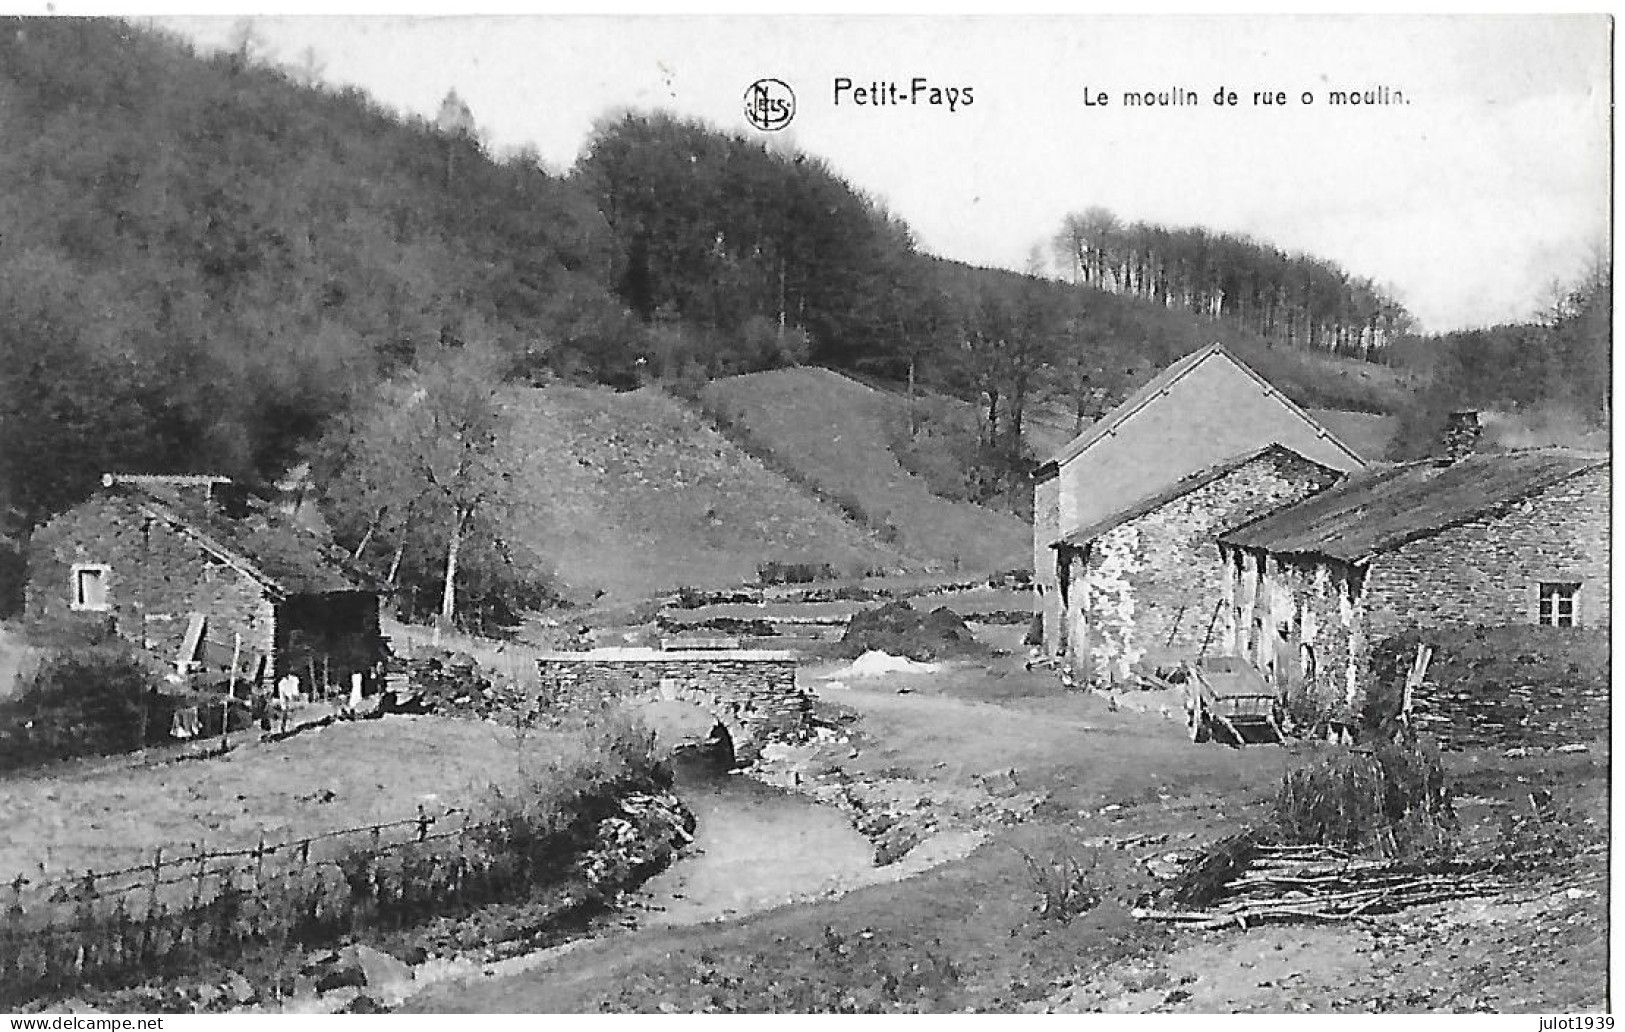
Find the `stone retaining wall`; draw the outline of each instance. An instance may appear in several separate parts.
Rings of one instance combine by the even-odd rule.
[[[713,714],[730,733],[736,759],[741,765],[754,762],[767,742],[799,743],[810,734],[811,696],[796,684],[796,657],[792,653],[749,650],[665,651],[653,649],[616,648],[546,654],[538,658],[541,697],[550,706],[592,705],[609,700],[667,700],[693,702]]]

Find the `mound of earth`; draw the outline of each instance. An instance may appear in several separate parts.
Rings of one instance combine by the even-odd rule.
[[[842,639],[843,653],[855,657],[867,652],[878,651],[922,662],[945,657],[985,656],[989,650],[973,634],[962,618],[951,609],[943,606],[924,614],[906,601],[896,601],[852,615]]]

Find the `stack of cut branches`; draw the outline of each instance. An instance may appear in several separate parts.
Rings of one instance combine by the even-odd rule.
[[[1250,857],[1231,869],[1229,879],[1206,894],[1205,905],[1182,909],[1137,908],[1133,913],[1139,919],[1172,922],[1193,928],[1242,927],[1267,922],[1336,921],[1392,912],[1427,903],[1492,894],[1507,888],[1506,882],[1492,873],[1487,864],[1455,860],[1424,864],[1399,860],[1362,858],[1335,847],[1316,845],[1272,845],[1248,841]],[[1192,903],[1191,892],[1179,893],[1179,885],[1171,895],[1176,902]],[[1236,849],[1225,850],[1226,860],[1235,860]]]

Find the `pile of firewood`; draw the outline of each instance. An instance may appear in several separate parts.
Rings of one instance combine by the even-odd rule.
[[[1506,889],[1507,883],[1489,870],[1487,864],[1457,860],[1423,864],[1411,861],[1364,858],[1334,847],[1319,845],[1272,845],[1250,836],[1235,836],[1190,865],[1166,895],[1170,902],[1185,904],[1178,909],[1136,908],[1135,918],[1171,922],[1192,928],[1242,927],[1266,922],[1335,921],[1393,912],[1428,903],[1493,894]]]

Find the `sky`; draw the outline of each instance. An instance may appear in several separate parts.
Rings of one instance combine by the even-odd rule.
[[[1276,16],[806,16],[254,17],[269,59],[291,64],[313,51],[326,84],[358,86],[394,110],[432,118],[451,89],[466,101],[487,144],[498,154],[530,146],[554,172],[570,169],[597,119],[619,110],[660,108],[812,153],[909,223],[922,250],[969,263],[1022,269],[1070,212],[1101,205],[1123,219],[1228,231],[1326,258],[1387,288],[1432,332],[1531,318],[1551,299],[1555,285],[1576,280],[1608,245],[1611,190],[1609,24],[1604,16]],[[796,94],[796,115],[785,129],[765,134],[745,121],[746,86],[766,76],[784,81]],[[958,104],[859,104],[836,83],[911,85],[960,90]],[[164,18],[160,23],[206,47],[227,43],[237,18]],[[1181,89],[1200,98],[1195,105],[1126,108],[1123,93]],[[1327,92],[1384,89],[1404,103],[1333,106]],[[1258,91],[1287,93],[1284,107],[1254,102]],[[1212,103],[1219,88],[1236,92],[1235,106]]]

